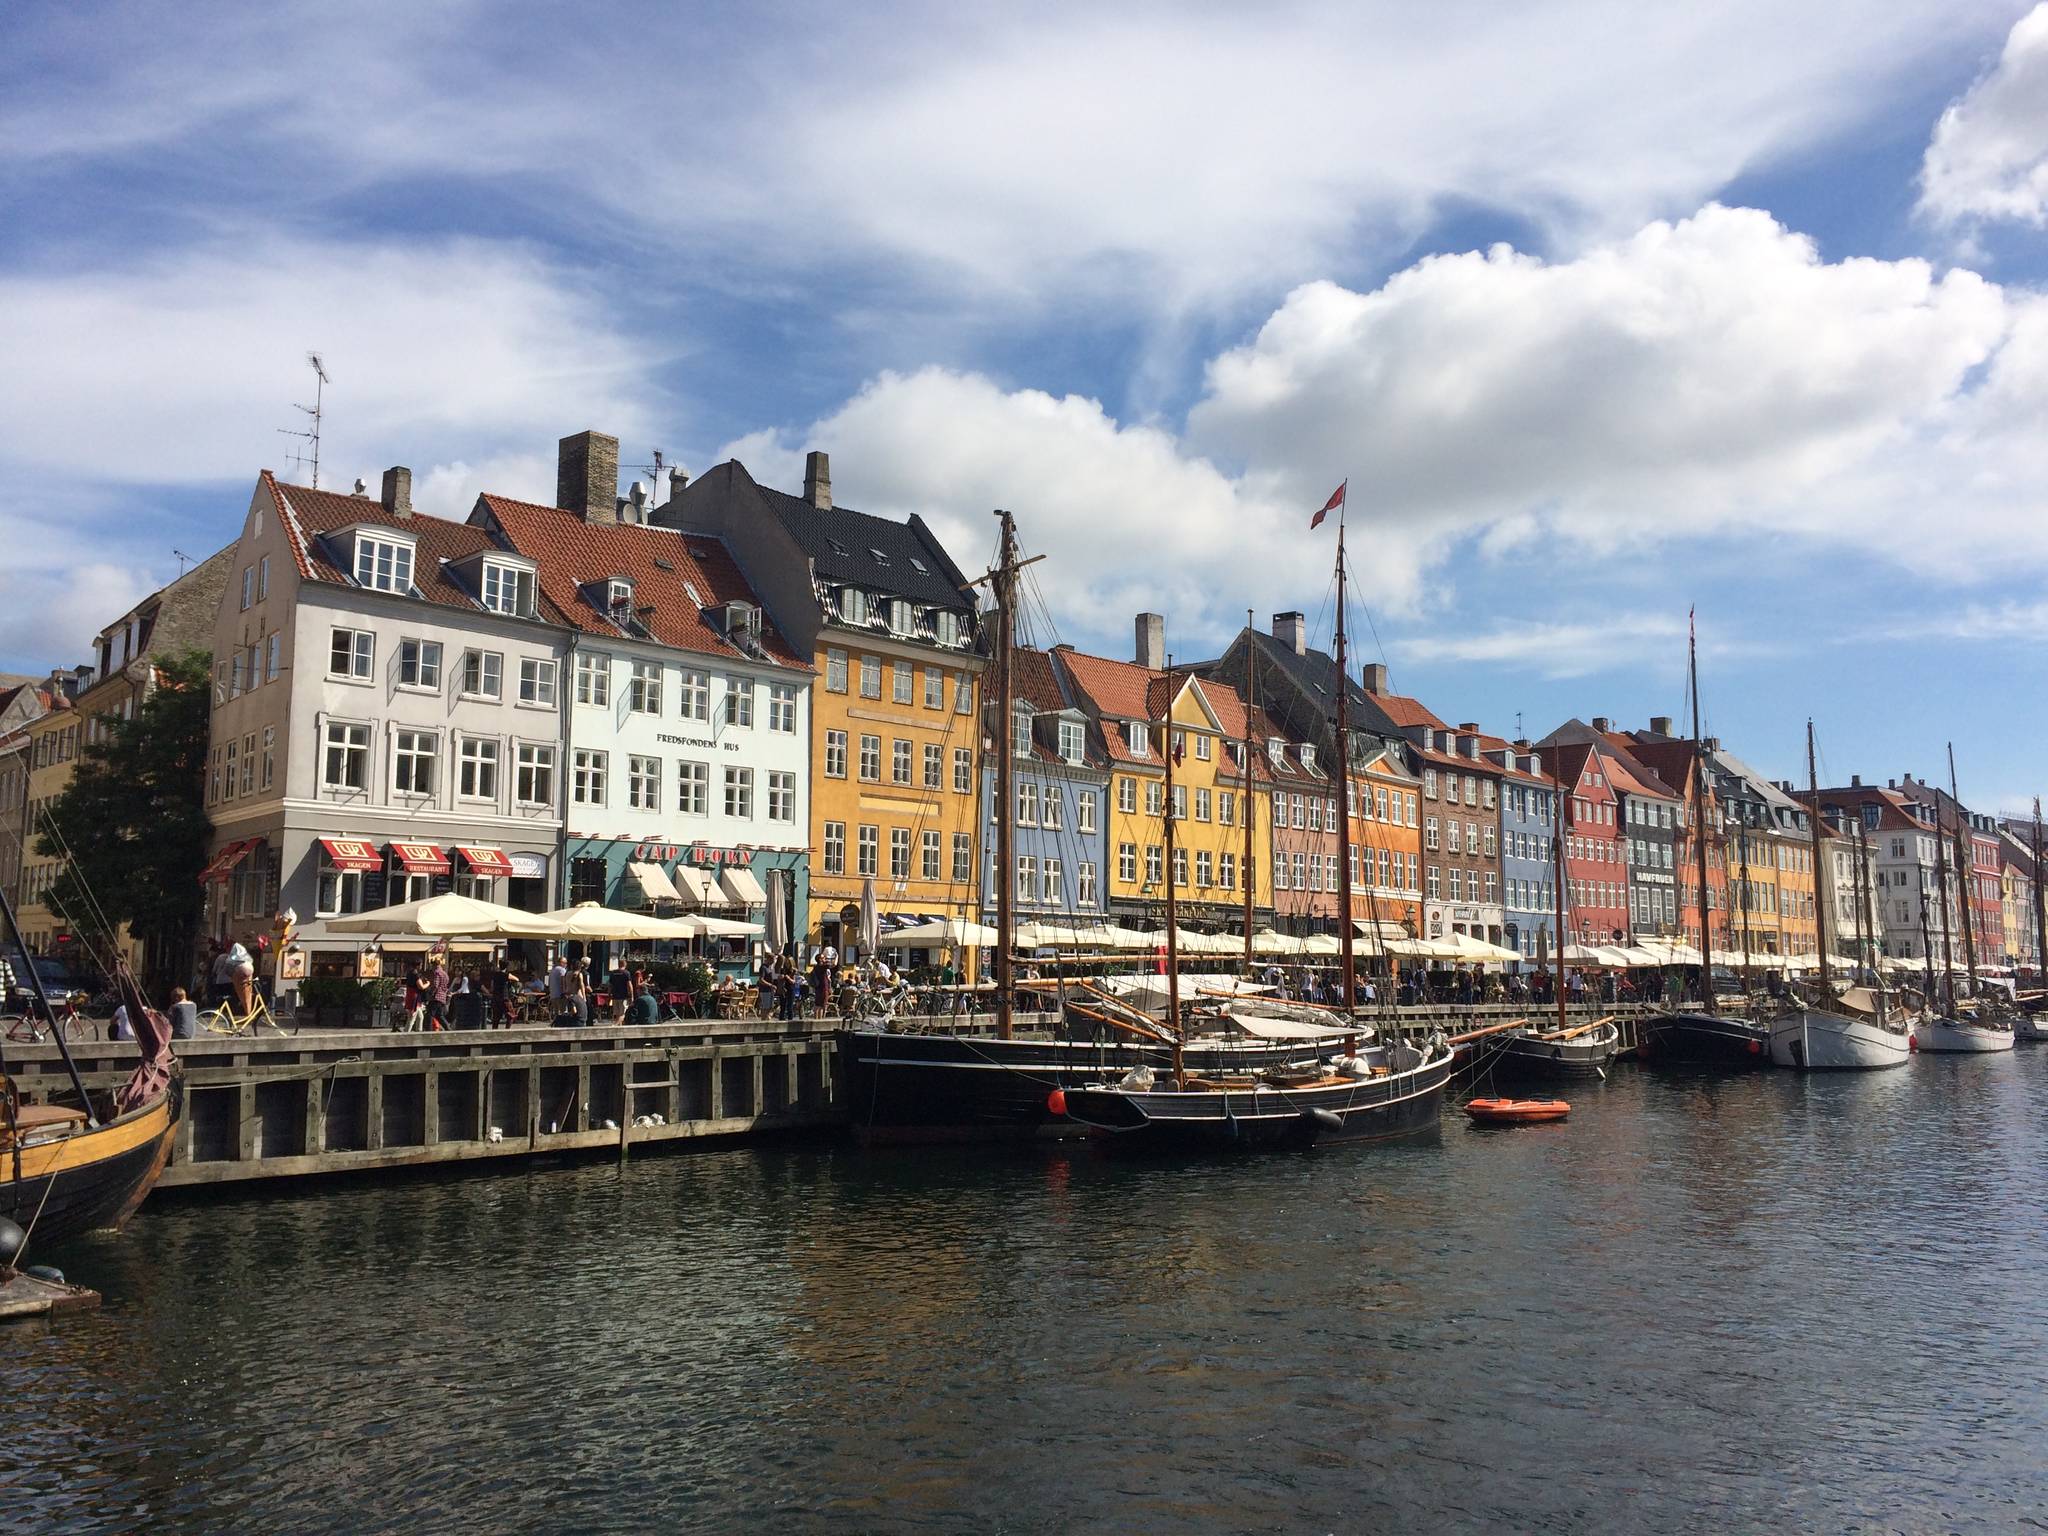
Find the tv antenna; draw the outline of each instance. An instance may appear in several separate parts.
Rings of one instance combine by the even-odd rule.
[[[172,552],[174,556],[180,563],[180,579],[185,574],[188,567],[197,563],[196,558],[184,551],[174,547]]]
[[[324,386],[329,380],[318,352],[308,352],[307,359],[316,376],[315,404],[311,407],[295,403],[294,407],[310,418],[310,428],[301,430],[277,429],[281,434],[299,438],[310,447],[295,451],[293,462],[296,467],[304,468],[310,463],[312,489],[318,489],[320,444],[324,399]]]

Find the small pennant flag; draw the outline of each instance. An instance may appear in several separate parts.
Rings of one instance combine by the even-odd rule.
[[[1348,478],[1330,497],[1323,507],[1314,514],[1311,523],[1311,531],[1320,526],[1331,511],[1341,508],[1345,503]]]

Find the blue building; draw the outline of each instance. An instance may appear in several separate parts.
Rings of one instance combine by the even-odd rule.
[[[1544,772],[1536,753],[1522,742],[1490,750],[1487,755],[1504,770],[1500,799],[1501,851],[1504,921],[1502,943],[1521,952],[1523,971],[1533,968],[1538,959],[1554,956],[1556,940],[1555,908],[1556,890],[1552,840],[1556,823],[1557,794],[1554,780]]]
[[[1015,657],[1012,716],[1005,748],[1011,753],[1013,797],[1013,909],[1017,922],[1097,923],[1104,921],[1108,774],[1106,760],[1090,744],[1086,713],[1066,693],[1059,673],[1045,652],[1019,647]],[[988,854],[983,863],[982,900],[984,921],[993,922],[996,906],[995,772],[992,756],[985,754],[983,796]]]

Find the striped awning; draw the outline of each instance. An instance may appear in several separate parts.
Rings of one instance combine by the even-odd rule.
[[[366,840],[334,837],[324,837],[319,840],[330,863],[337,869],[344,871],[367,871],[380,868],[384,860],[378,844]]]
[[[646,862],[632,862],[626,867],[648,902],[664,901],[678,901],[682,899],[674,884],[660,865]]]
[[[735,904],[747,907],[764,905],[767,899],[765,891],[759,881],[749,869],[737,866],[730,866],[721,871],[720,880],[725,890]]]
[[[509,876],[514,872],[510,858],[499,848],[465,845],[456,845],[453,851],[459,854],[476,874],[491,876]]]
[[[699,907],[721,906],[725,904],[725,899],[704,869],[682,863],[674,870],[674,880],[680,886],[683,899]]]
[[[437,845],[430,843],[394,841],[391,845],[391,850],[409,874],[448,874],[452,863]]]
[[[202,884],[227,880],[233,870],[249,852],[260,842],[260,837],[232,841],[222,846],[202,872],[200,879]]]

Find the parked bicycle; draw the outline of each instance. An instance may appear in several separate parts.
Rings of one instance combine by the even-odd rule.
[[[200,1013],[199,1024],[206,1032],[219,1035],[256,1037],[267,1031],[281,1037],[298,1033],[295,1023],[288,1025],[273,1014],[264,996],[260,991],[253,993],[252,1004],[246,1012],[238,1011],[231,996],[212,1010]]]
[[[6,1035],[7,1042],[22,1044],[38,1044],[57,1037],[67,1041],[84,1037],[88,1026],[82,1025],[79,1004],[81,993],[65,993],[51,1003],[54,1018],[42,1010],[39,1003],[31,1001],[26,1012],[9,1020]]]

